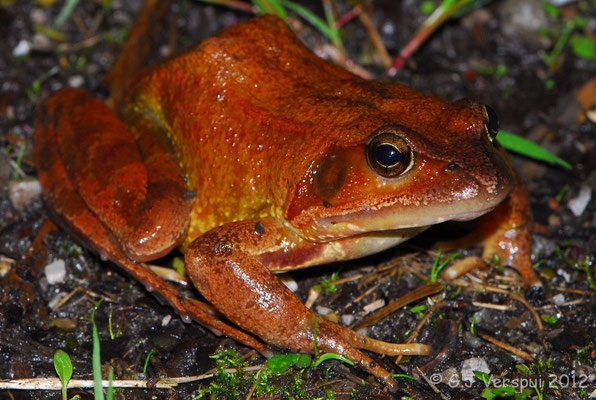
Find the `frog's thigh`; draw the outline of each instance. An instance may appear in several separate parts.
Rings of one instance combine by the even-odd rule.
[[[168,252],[176,245],[188,222],[190,205],[184,197],[186,188],[180,168],[170,147],[157,127],[138,118],[139,127],[135,128],[137,142],[122,121],[99,99],[80,89],[63,89],[52,96],[41,106],[36,123],[36,153],[39,166],[43,170],[45,155],[49,153],[47,146],[57,146],[57,152],[68,177],[87,206],[106,227],[127,256],[138,261],[156,258]],[[49,126],[54,130],[55,141],[43,140]]]

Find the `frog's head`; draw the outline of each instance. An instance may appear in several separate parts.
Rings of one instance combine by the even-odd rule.
[[[307,238],[320,241],[330,241],[366,233],[401,230],[405,232],[450,220],[467,220],[475,218],[495,208],[508,194],[512,184],[512,175],[501,150],[495,140],[498,129],[497,115],[490,107],[468,100],[450,103],[428,95],[391,102],[380,108],[382,113],[372,112],[359,115],[347,132],[345,123],[330,132],[327,140],[297,184],[286,209],[286,219]]]

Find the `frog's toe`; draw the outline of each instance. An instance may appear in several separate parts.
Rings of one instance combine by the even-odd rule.
[[[347,358],[363,368],[373,375],[380,379],[385,383],[389,390],[393,392],[397,390],[397,383],[389,372],[368,356],[359,350],[363,342],[362,340],[363,336],[357,334],[349,329],[326,320],[320,319],[318,323],[318,327],[315,341],[319,352],[329,352],[339,354]]]

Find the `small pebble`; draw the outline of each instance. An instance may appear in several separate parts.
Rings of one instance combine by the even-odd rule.
[[[558,215],[554,214],[550,214],[548,218],[548,222],[549,226],[553,227],[557,227],[561,225],[561,219]]]
[[[10,271],[15,262],[16,261],[7,257],[0,256],[0,279],[1,279]]]
[[[26,180],[13,181],[9,182],[9,198],[14,208],[18,210],[23,211],[33,202],[39,199],[42,193],[42,189],[39,181],[28,179]]]
[[[368,336],[368,328],[366,327],[364,327],[362,328],[358,330],[357,329],[357,333],[363,336]]]
[[[370,303],[363,307],[363,310],[368,313],[370,313],[376,310],[381,308],[385,305],[385,301],[383,299],[379,299],[375,301],[371,303]]]
[[[37,50],[45,51],[49,51],[53,49],[54,49],[55,45],[52,41],[51,39],[44,35],[39,33],[37,33],[33,35],[32,42],[32,47]]]
[[[454,367],[451,367],[441,373],[441,382],[447,384],[450,388],[454,388],[462,386],[461,385],[461,377],[458,370]]]
[[[462,365],[461,372],[462,381],[473,383],[477,380],[473,372],[474,371],[481,371],[490,374],[490,369],[486,361],[482,358],[470,358],[463,361]]]
[[[84,82],[84,78],[80,75],[73,75],[75,76],[71,76],[68,80],[68,84],[70,87],[77,88],[83,86]]]
[[[539,344],[535,342],[530,342],[525,345],[526,350],[530,352],[532,355],[536,356],[543,353],[544,352],[544,348]]]
[[[393,35],[395,31],[395,27],[393,23],[391,22],[386,22],[382,24],[381,30],[384,35]]]
[[[591,199],[591,189],[586,185],[582,185],[579,192],[577,196],[573,198],[568,201],[568,207],[576,217],[581,216],[585,210]]]
[[[557,270],[557,275],[562,277],[565,281],[566,283],[570,283],[572,280],[572,276],[569,272],[564,269],[561,268]]]
[[[465,331],[463,336],[465,344],[474,349],[480,348],[482,346],[483,342],[477,337],[473,335],[468,331]]]
[[[546,14],[540,1],[534,0],[505,0],[499,4],[497,10],[500,15],[502,24],[501,28],[504,34],[522,41],[535,45],[547,45],[543,36],[538,33],[539,29],[544,27],[548,27],[550,22]]]
[[[22,40],[21,40],[13,50],[12,53],[14,57],[21,57],[27,55],[31,51],[31,47],[32,47],[30,42],[24,39]]]
[[[161,325],[165,327],[166,326],[168,325],[172,318],[172,316],[168,314],[162,318]]]
[[[46,265],[44,271],[45,275],[48,282],[51,285],[63,282],[65,278],[66,274],[65,262],[61,259],[57,259]]]
[[[279,274],[281,275],[277,275],[277,276],[282,282],[285,286],[293,292],[296,292],[298,289],[298,285],[296,281],[288,274]]]
[[[164,45],[159,47],[159,51],[160,57],[165,57],[169,56],[171,52],[170,50],[170,46],[168,45]]]
[[[45,25],[47,20],[47,16],[45,12],[41,9],[39,8],[35,8],[30,11],[30,18],[33,25]]]
[[[343,314],[341,317],[342,324],[345,326],[350,326],[354,322],[355,318],[352,314]]]
[[[552,300],[555,305],[560,306],[566,301],[564,294],[560,293],[552,297]]]
[[[316,309],[318,315],[324,316],[333,312],[333,310],[327,307],[321,306],[317,306]]]

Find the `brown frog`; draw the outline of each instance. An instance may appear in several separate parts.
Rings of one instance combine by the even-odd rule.
[[[41,105],[35,127],[35,152],[40,178],[49,204],[61,221],[81,239],[163,296],[182,314],[268,353],[268,348],[247,334],[214,318],[209,307],[184,298],[139,263],[161,257],[178,246],[185,252],[186,271],[201,294],[228,319],[267,343],[302,352],[325,351],[342,354],[395,388],[391,375],[358,349],[366,349],[385,354],[427,354],[430,348],[424,344],[402,345],[379,342],[316,316],[273,273],[364,256],[400,243],[433,224],[449,220],[468,220],[488,213],[504,201],[516,183],[504,152],[495,142],[498,126],[495,113],[489,107],[467,99],[453,103],[392,82],[366,81],[312,54],[279,18],[268,16],[235,25],[184,53],[141,71],[132,82],[121,106],[113,111],[95,96],[78,89],[62,89]],[[521,188],[517,196],[501,207],[506,222],[491,227],[489,251],[520,260],[527,258],[528,234],[523,229],[525,198]],[[514,250],[504,232],[514,232],[523,243]],[[533,272],[522,269],[529,283],[535,283]]]

